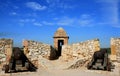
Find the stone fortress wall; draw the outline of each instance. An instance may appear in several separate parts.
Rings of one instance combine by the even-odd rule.
[[[10,56],[11,58],[13,44],[13,40],[11,39],[6,39],[2,38],[1,40],[0,38],[0,63],[5,62],[5,61],[9,62]]]
[[[51,50],[51,45],[42,43],[40,42],[35,41],[31,40],[24,40],[23,43],[23,47],[24,45],[27,49],[28,48],[29,53],[27,55],[28,59],[34,64],[36,65],[37,68],[38,66],[38,62],[39,56],[42,56],[44,58],[49,59]]]
[[[82,60],[86,61],[91,60],[92,56],[95,51],[99,51],[100,49],[99,39],[93,39],[95,40],[90,40],[83,42],[79,43],[75,43],[71,45],[63,45],[62,50],[62,56],[59,58],[62,59],[64,61],[69,61],[67,62],[77,59],[83,59],[79,61],[82,62],[83,62]],[[40,42],[29,40],[24,40],[23,43],[24,46],[28,48],[29,51],[28,56],[29,60],[35,65],[38,66],[39,64],[38,65],[39,57],[43,56],[41,57],[48,59],[49,59],[49,58],[51,54],[51,51],[55,51],[53,52],[52,53],[54,56],[55,58],[56,52],[55,50],[51,48],[51,45],[45,44],[44,44]],[[83,64],[79,64],[79,65],[83,65],[84,63]]]
[[[63,45],[62,50],[62,58],[66,61],[72,59],[84,58],[85,57],[91,58],[93,54],[95,51],[99,51],[100,50],[100,46],[99,39],[95,39],[93,40],[89,40],[84,42],[76,43],[75,43],[71,45]]]
[[[111,51],[112,59],[117,60],[119,63],[120,61],[120,38],[111,38]]]
[[[78,62],[72,63],[73,65],[70,67],[74,67],[80,65],[82,66],[85,62],[91,60],[91,58],[93,54],[95,51],[99,51],[100,50],[100,46],[99,39],[92,39],[94,40],[89,40],[84,42],[76,43],[69,45],[63,45],[62,48],[62,53],[60,59],[61,59],[66,62],[73,61],[77,60],[76,61]],[[52,53],[53,57],[57,56],[56,55],[56,53],[54,49],[51,45],[31,40],[24,40],[23,42],[23,46],[27,47],[29,51],[29,53],[27,55],[31,62],[37,67],[38,67],[39,57],[43,57],[44,58],[49,59]],[[8,61],[12,52],[13,44],[13,40],[11,39],[0,39],[0,63],[6,61]],[[120,62],[120,38],[111,38],[111,55],[115,55],[118,62]]]
[[[89,40],[84,42],[76,43],[75,43],[71,45],[63,45],[62,50],[62,54],[61,59],[64,61],[68,62],[73,61],[72,65],[68,68],[77,68],[82,66],[86,64],[84,63],[86,63],[91,60],[93,55],[95,51],[99,51],[100,50],[100,46],[99,39],[92,39],[94,40]]]
[[[40,42],[35,41],[31,40],[24,40],[23,42],[23,46],[27,47],[29,51],[29,54],[27,55],[31,56],[31,59],[33,57],[34,58],[39,55],[40,55],[45,58],[49,59],[51,47],[51,45],[42,43]],[[26,45],[27,44],[29,45]]]

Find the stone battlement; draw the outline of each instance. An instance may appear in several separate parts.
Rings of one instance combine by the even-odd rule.
[[[99,39],[92,39],[94,40],[89,40],[84,42],[76,43],[75,43],[71,45],[63,45],[62,50],[62,56],[60,58],[62,61],[67,62],[73,62],[70,64],[72,65],[67,68],[74,68],[72,69],[77,68],[84,66],[86,66],[87,62],[89,62],[92,58],[93,55],[95,51],[99,51],[100,50],[100,46]]]
[[[86,57],[91,58],[93,54],[95,51],[99,51],[100,49],[99,39],[93,39],[95,40],[90,40],[83,42],[79,43],[75,43],[71,45],[63,45],[62,50],[62,59],[66,60],[65,61],[77,59]]]
[[[6,39],[2,38],[1,40],[0,38],[0,63],[5,62],[7,60],[8,63],[10,58],[10,57],[12,53],[13,41],[12,39]]]
[[[115,57],[117,58],[113,58],[119,62],[120,62],[120,38],[111,38],[111,55],[113,55]]]
[[[74,43],[70,45],[66,44],[62,46],[61,55],[59,59],[63,61],[68,62],[70,61],[72,65],[72,66],[69,67],[72,68],[79,66],[83,66],[86,62],[90,61],[95,51],[99,51],[100,50],[100,46],[99,39],[92,39],[94,40],[89,40],[84,42]],[[32,63],[37,67],[38,67],[40,60],[41,57],[48,59],[50,58],[50,55],[54,60],[54,58],[57,54],[56,50],[51,45],[40,42],[39,42],[32,40],[24,40],[23,42],[23,46],[24,46],[29,49],[27,50],[29,51],[27,55],[27,56]],[[9,62],[9,60],[11,56],[13,45],[13,40],[11,39],[0,39],[0,63],[5,61],[8,62]],[[116,56],[117,61],[120,62],[120,38],[111,38],[111,54]]]
[[[23,45],[24,47],[25,45],[26,49],[27,47],[29,52],[27,56],[32,63],[33,61],[33,65],[34,64],[37,66],[39,56],[41,56],[45,58],[49,59],[51,48],[52,47],[48,44],[46,44],[39,42],[31,40],[25,40],[23,41]]]
[[[29,51],[29,56],[34,56],[34,57],[38,55],[42,55],[40,56],[47,58],[49,57],[51,48],[50,49],[51,45],[42,43],[43,42],[39,42],[31,40],[24,40],[23,42],[23,46],[27,47]],[[25,42],[25,43],[24,44],[24,42]],[[29,45],[26,45],[27,44]]]

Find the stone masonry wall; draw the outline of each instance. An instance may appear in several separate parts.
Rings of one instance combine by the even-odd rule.
[[[6,62],[8,63],[12,53],[13,41],[12,39],[6,39],[2,38],[1,40],[0,38],[0,63],[7,61]]]
[[[111,38],[111,55],[115,55],[117,61],[120,62],[120,38]]]
[[[77,66],[81,65],[82,67],[83,63],[84,65],[86,61],[91,60],[92,57],[94,52],[97,51],[101,50],[100,49],[100,44],[98,39],[93,39],[95,40],[89,40],[85,42],[77,43],[75,43],[71,45],[63,45],[62,50],[62,55],[61,59],[65,61],[69,61],[68,62],[72,60],[74,61],[76,59],[80,61],[81,62],[76,62],[81,64],[77,65]],[[72,65],[73,67],[70,68],[76,67]]]
[[[38,42],[31,40],[24,40],[23,42],[23,46],[27,47],[29,51],[28,55],[27,56],[32,63],[37,67],[38,67],[38,62],[39,56],[41,56],[45,58],[49,59],[51,48],[51,46],[47,44],[44,44],[40,42]]]

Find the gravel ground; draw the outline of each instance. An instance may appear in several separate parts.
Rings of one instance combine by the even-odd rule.
[[[63,70],[49,70],[41,68],[36,71],[38,72],[24,72],[10,73],[6,74],[2,71],[0,72],[0,76],[120,76],[120,69],[119,71],[117,67],[113,72],[112,72],[97,70],[93,70],[81,69],[77,69]]]
[[[5,74],[4,71],[3,72],[0,68],[0,76],[120,76],[120,64],[116,63],[116,65],[115,69],[111,72],[98,70],[88,70],[85,68],[75,69],[65,70],[55,69],[57,70],[54,69],[50,69],[52,70],[48,69],[40,68],[35,72],[24,72],[10,73]]]

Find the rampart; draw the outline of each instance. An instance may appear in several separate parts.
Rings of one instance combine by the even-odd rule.
[[[77,59],[81,62],[76,62],[79,63],[77,66],[80,66],[81,65],[82,67],[83,63],[84,65],[86,61],[91,60],[92,56],[95,51],[99,51],[100,50],[100,46],[99,39],[93,39],[95,40],[90,40],[83,42],[79,43],[75,43],[71,45],[63,45],[62,50],[62,55],[61,59],[65,61],[69,61],[68,62],[72,60],[72,61],[76,59]],[[76,65],[75,63],[75,66],[74,65],[70,68],[75,67]]]
[[[38,67],[38,62],[39,56],[41,56],[45,58],[49,59],[50,55],[51,47],[50,45],[39,42],[31,40],[24,40],[23,43],[23,47],[24,45],[27,49],[28,48],[29,53],[27,55],[28,58],[34,65],[35,63],[36,67]]]
[[[111,53],[112,57],[115,57],[113,58],[119,62],[120,62],[120,38],[111,38]]]
[[[61,55],[59,59],[60,59],[66,62],[72,62],[72,66],[71,64],[70,68],[75,68],[77,66],[82,66],[88,61],[90,61],[92,57],[94,52],[100,50],[100,46],[99,39],[92,39],[94,40],[89,40],[84,42],[74,43],[70,45],[64,45],[62,46]],[[23,42],[23,46],[24,46],[29,49],[27,50],[29,51],[27,55],[28,58],[37,68],[38,66],[39,61],[40,63],[39,58],[42,57],[48,59],[50,59],[50,57],[54,59],[55,58],[57,54],[56,55],[56,51],[51,45],[31,40],[24,40]],[[10,58],[12,52],[13,44],[13,40],[11,39],[0,39],[0,63],[5,61],[6,60],[8,62]],[[111,55],[114,55],[117,61],[120,62],[120,38],[111,38]]]
[[[6,62],[8,63],[12,53],[13,41],[12,39],[6,39],[2,38],[1,40],[0,38],[0,63],[7,61]]]

